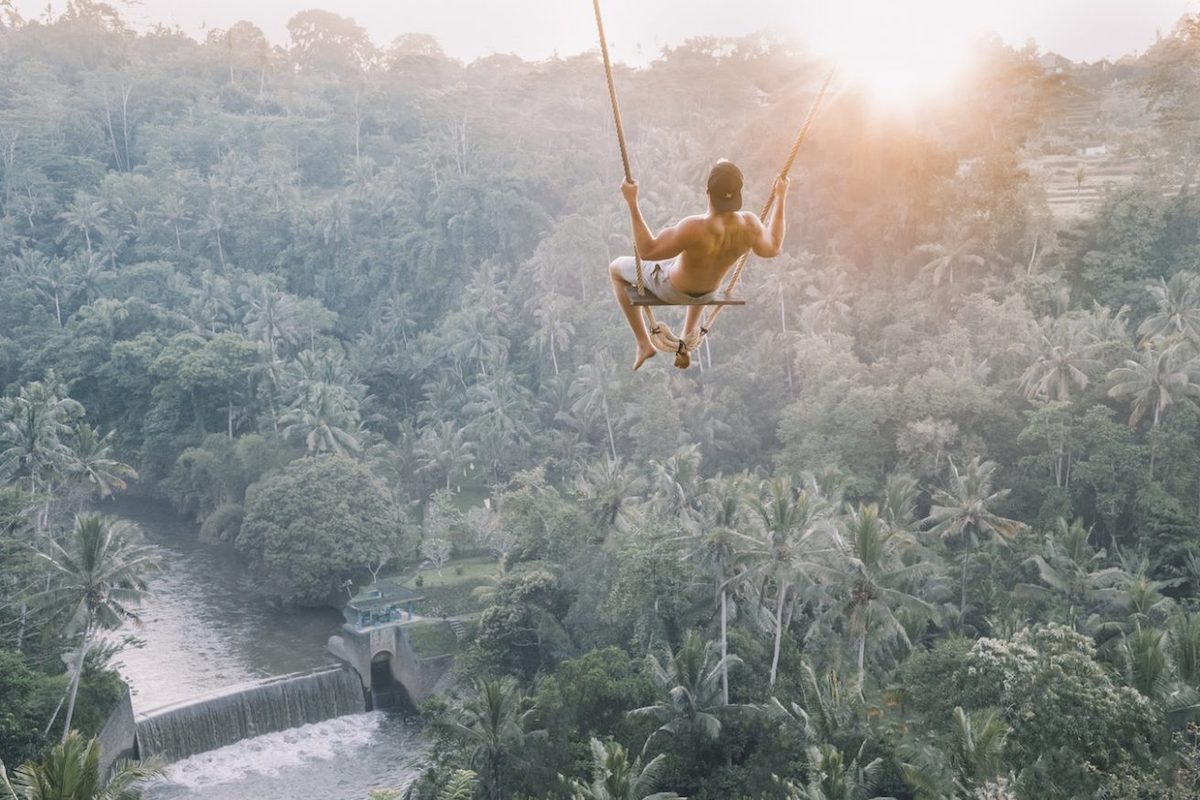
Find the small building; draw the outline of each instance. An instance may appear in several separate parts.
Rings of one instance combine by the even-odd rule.
[[[1056,53],[1050,52],[1038,57],[1037,61],[1044,74],[1048,75],[1057,74],[1063,74],[1069,71],[1074,65],[1070,60]]]
[[[755,86],[748,94],[749,100],[756,105],[764,107],[770,105],[771,101],[771,95],[759,87]]]
[[[414,607],[425,598],[397,581],[389,579],[382,579],[365,586],[343,607],[343,615],[348,625],[358,630],[412,620],[415,615]]]

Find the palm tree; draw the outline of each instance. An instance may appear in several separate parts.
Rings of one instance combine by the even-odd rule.
[[[706,482],[706,492],[700,497],[701,523],[695,534],[689,537],[692,546],[684,558],[694,558],[712,570],[719,607],[720,623],[720,654],[723,660],[728,656],[728,597],[733,565],[739,554],[738,550],[739,538],[735,529],[741,519],[741,513],[745,492],[741,477],[725,478],[718,476]],[[728,669],[728,663],[721,674],[723,703],[729,704]]]
[[[163,199],[158,214],[166,224],[170,226],[174,234],[177,254],[182,254],[180,224],[188,219],[189,213],[184,198],[176,194],[172,194]]]
[[[565,296],[555,293],[541,295],[537,308],[533,313],[538,326],[534,335],[534,341],[540,349],[548,350],[551,357],[554,374],[559,376],[559,367],[557,356],[558,350],[568,350],[571,337],[575,334],[575,328],[567,314],[568,300]]]
[[[58,216],[64,221],[68,228],[82,234],[85,240],[86,250],[90,255],[93,251],[91,235],[93,231],[98,232],[102,229],[105,204],[103,200],[79,192],[67,209]]]
[[[573,397],[572,410],[575,414],[582,414],[597,408],[601,409],[606,424],[611,458],[615,461],[617,457],[609,399],[612,392],[610,361],[601,350],[597,355],[595,362],[583,364],[578,368],[576,378],[571,387]]]
[[[787,785],[789,800],[865,800],[870,797],[879,800],[888,800],[874,795],[870,787],[878,780],[884,764],[883,759],[878,758],[860,767],[857,757],[848,762],[842,751],[830,743],[806,747],[808,781],[804,786]]]
[[[138,784],[162,774],[162,768],[153,764],[138,764],[120,763],[113,772],[106,776],[100,774],[100,742],[96,739],[84,740],[78,732],[71,731],[60,744],[50,749],[40,761],[27,763],[15,769],[11,782],[4,767],[0,762],[0,800],[136,800],[142,796],[137,788]]]
[[[780,333],[786,336],[788,332],[787,323],[788,302],[795,289],[797,266],[807,265],[812,259],[812,255],[805,255],[803,261],[785,255],[767,262],[763,271],[765,289],[776,297],[779,305]]]
[[[1096,340],[1082,321],[1061,316],[1052,322],[1047,322],[1038,332],[1035,359],[1023,373],[1020,386],[1027,399],[1043,398],[1062,401],[1070,400],[1071,386],[1086,389],[1090,381],[1088,373],[1102,365],[1099,355],[1105,343]]]
[[[1169,632],[1171,650],[1174,663],[1181,679],[1190,686],[1200,688],[1200,613],[1179,614]]]
[[[201,333],[215,334],[229,326],[234,317],[235,312],[231,285],[227,278],[206,269],[199,277],[199,285],[193,289],[189,288],[190,300],[188,306],[188,313]]]
[[[437,472],[445,477],[445,489],[450,490],[453,477],[459,474],[464,474],[467,468],[476,459],[474,444],[468,440],[465,431],[449,421],[440,421],[424,428],[413,452],[419,465],[417,474]]]
[[[802,318],[811,331],[822,333],[827,336],[832,333],[834,324],[845,319],[850,309],[848,302],[850,294],[846,286],[846,276],[842,270],[830,267],[816,272],[810,285],[806,287],[805,293],[808,300],[802,309]]]
[[[688,631],[677,651],[668,651],[665,663],[652,654],[647,656],[647,668],[661,695],[656,704],[631,710],[629,715],[649,717],[659,721],[660,725],[647,740],[643,753],[657,734],[662,733],[689,740],[695,749],[701,741],[718,739],[722,728],[721,716],[739,708],[723,702],[721,696],[721,676],[727,666],[740,665],[742,660],[736,656],[719,657],[716,643],[705,641],[697,631]]]
[[[68,451],[65,472],[87,486],[101,498],[107,498],[115,491],[123,491],[126,487],[126,480],[138,480],[137,472],[131,467],[113,458],[113,431],[101,436],[90,426],[80,422],[67,442]]]
[[[592,782],[586,783],[576,780],[571,781],[572,800],[685,800],[673,792],[655,792],[665,768],[665,754],[660,754],[643,765],[640,758],[631,759],[624,747],[615,742],[604,743],[593,737],[590,742],[593,761]]]
[[[34,382],[21,387],[17,396],[0,400],[0,475],[12,473],[28,479],[29,493],[36,494],[39,488],[51,482],[68,457],[65,439],[70,435],[74,421],[82,417],[84,412],[82,405],[68,397],[62,396],[62,389],[52,374],[44,381]]]
[[[308,455],[317,455],[326,453],[343,454],[358,454],[362,447],[358,434],[360,421],[357,402],[341,387],[321,383],[304,393],[280,418],[284,438],[302,442]]]
[[[946,243],[932,243],[919,246],[916,250],[918,254],[931,257],[920,268],[921,273],[930,276],[933,286],[938,287],[944,278],[953,286],[955,268],[964,266],[981,267],[986,263],[984,258],[975,252],[980,246],[980,242],[972,236],[966,226],[956,225],[951,228]]]
[[[1146,318],[1138,328],[1138,335],[1145,341],[1178,338],[1194,343],[1200,343],[1200,277],[1194,273],[1182,271],[1172,276],[1169,281],[1161,279],[1148,289],[1159,309]]]
[[[147,596],[147,578],[159,565],[150,550],[139,543],[140,533],[133,523],[105,518],[99,515],[78,516],[72,533],[64,545],[50,540],[47,550],[38,554],[49,564],[57,585],[37,595],[34,600],[39,606],[64,612],[68,618],[62,632],[69,637],[79,633],[81,638],[71,679],[63,737],[65,742],[70,729],[76,698],[85,660],[94,635],[102,630],[114,630],[127,620],[140,622],[134,608]]]
[[[629,465],[603,457],[590,462],[575,478],[576,493],[590,506],[592,516],[605,527],[615,526],[622,518],[627,503],[637,497],[641,484],[635,472]]]
[[[96,254],[78,254],[66,264],[68,269],[63,286],[70,290],[72,297],[80,296],[85,304],[90,304],[104,295],[100,285],[103,278],[113,273],[105,269],[103,261]]]
[[[299,340],[296,322],[297,310],[295,298],[276,290],[263,280],[244,288],[240,294],[247,307],[243,321],[246,326],[247,334],[267,344],[272,353],[278,353],[278,345],[280,341],[293,344]]]
[[[993,511],[994,507],[1009,494],[1008,490],[993,490],[994,477],[999,465],[991,461],[982,461],[976,456],[967,466],[965,473],[961,473],[951,460],[951,485],[934,493],[929,514],[924,521],[930,532],[944,540],[958,540],[962,549],[962,566],[960,612],[965,612],[969,561],[971,552],[981,537],[991,535],[1003,540],[1011,540],[1024,527],[1022,523],[1000,516]]]
[[[899,587],[929,569],[928,562],[906,565],[902,559],[901,547],[916,544],[906,540],[899,531],[885,524],[880,518],[877,504],[869,504],[850,512],[846,522],[846,541],[849,549],[843,566],[834,570],[822,570],[844,585],[849,599],[842,611],[848,619],[848,631],[856,642],[856,654],[860,691],[865,680],[865,652],[868,633],[873,628],[879,628],[887,636],[900,642],[906,647],[912,646],[905,627],[894,615],[893,609],[904,608],[914,613],[933,617],[937,613],[930,604]]]
[[[437,800],[473,800],[479,787],[478,775],[473,770],[457,770],[451,774],[446,784],[439,793]]]
[[[917,499],[920,492],[919,483],[914,477],[901,473],[896,473],[888,476],[885,484],[883,500],[880,509],[880,518],[887,525],[896,530],[910,530],[916,520],[916,509]]]
[[[74,274],[66,262],[58,258],[48,258],[40,252],[26,249],[12,260],[12,274],[15,279],[23,282],[45,300],[52,302],[58,327],[63,328],[62,302],[68,298],[75,289]]]
[[[828,505],[816,496],[806,491],[796,492],[787,480],[781,477],[762,482],[750,503],[759,524],[751,535],[739,535],[743,543],[743,552],[749,564],[745,577],[758,582],[760,588],[760,602],[764,601],[768,583],[775,588],[775,609],[773,617],[774,648],[769,684],[773,687],[777,676],[788,593],[800,570],[815,562],[815,556],[832,551],[837,544],[838,536],[830,520]]]
[[[810,663],[803,661],[799,670],[801,702],[785,705],[777,698],[773,697],[767,710],[796,730],[802,740],[813,742],[865,742],[866,738],[862,729],[862,722],[865,718],[863,701],[860,693],[848,691],[851,687],[835,670],[829,669],[819,679]]]
[[[1089,544],[1090,532],[1079,518],[1070,523],[1061,517],[1056,520],[1054,529],[1046,534],[1044,541],[1044,555],[1032,555],[1024,563],[1036,571],[1040,585],[1020,583],[1014,587],[1014,595],[1023,599],[1058,600],[1065,603],[1068,624],[1077,628],[1089,609],[1098,607],[1114,600],[1117,588],[1126,578],[1124,571],[1118,567],[1102,567],[1106,554],[1104,550],[1097,551]]]
[[[947,797],[975,797],[974,792],[998,777],[1003,765],[1003,759],[1008,728],[995,710],[986,710],[969,713],[957,706],[953,712],[952,726],[949,739],[933,747],[907,746],[909,753],[900,765],[903,778],[918,800],[941,800]]]
[[[677,517],[686,525],[692,521],[697,511],[697,497],[701,479],[700,474],[701,455],[698,445],[690,444],[681,447],[663,462],[654,460],[650,462],[651,481],[655,492],[655,498],[662,507],[663,512],[671,517]]]
[[[1115,398],[1131,398],[1130,426],[1136,426],[1149,410],[1153,409],[1151,442],[1150,475],[1153,480],[1156,446],[1156,434],[1163,413],[1174,403],[1181,402],[1200,413],[1200,407],[1193,398],[1200,394],[1200,385],[1195,381],[1198,365],[1195,359],[1184,360],[1183,342],[1156,351],[1152,346],[1142,350],[1138,360],[1126,360],[1124,366],[1111,371],[1108,376],[1110,385],[1109,396]]]
[[[531,711],[521,711],[526,698],[513,680],[505,678],[497,680],[476,680],[474,695],[439,724],[445,734],[459,743],[464,748],[467,763],[482,777],[488,797],[492,800],[503,800],[506,773],[518,761],[520,752],[528,735],[526,727]]]

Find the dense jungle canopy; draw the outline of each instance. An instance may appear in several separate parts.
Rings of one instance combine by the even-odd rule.
[[[785,254],[747,270],[747,307],[729,311],[687,373],[661,362],[630,374],[631,343],[612,299],[605,265],[630,249],[611,119],[597,53],[533,63],[500,54],[461,64],[418,34],[379,47],[350,19],[315,9],[294,16],[281,47],[245,22],[197,41],[171,29],[134,33],[108,5],[77,0],[55,19],[22,20],[0,3],[0,723],[0,758],[12,767],[57,739],[42,733],[69,681],[61,653],[88,652],[74,724],[92,734],[119,688],[107,647],[79,650],[105,618],[67,625],[46,554],[84,542],[93,502],[126,488],[163,498],[261,567],[265,594],[298,604],[336,602],[344,582],[456,555],[491,554],[503,565],[499,581],[461,610],[479,614],[477,636],[458,666],[463,688],[423,709],[436,748],[417,798],[460,789],[487,798],[644,797],[656,789],[696,798],[1196,798],[1200,761],[1193,722],[1200,710],[1200,160],[1200,18],[1188,17],[1139,58],[1049,71],[1039,51],[986,40],[948,99],[903,111],[840,84],[793,170]],[[703,178],[716,157],[732,158],[747,174],[747,207],[758,207],[827,66],[802,47],[770,37],[693,40],[617,77],[646,216],[655,227],[704,208]],[[648,769],[615,795],[602,777]]]

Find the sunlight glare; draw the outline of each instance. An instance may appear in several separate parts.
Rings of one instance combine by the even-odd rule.
[[[837,3],[822,2],[806,14],[807,39],[818,53],[834,60],[844,79],[867,87],[876,98],[889,103],[910,104],[920,98],[943,91],[953,82],[967,61],[969,43],[982,27],[982,20],[973,18],[971,3],[952,0],[850,0]]]

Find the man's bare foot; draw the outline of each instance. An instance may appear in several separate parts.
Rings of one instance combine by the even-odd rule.
[[[649,347],[639,346],[637,355],[633,369],[635,371],[639,370],[648,359],[656,355],[656,350],[651,346]]]

